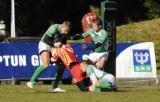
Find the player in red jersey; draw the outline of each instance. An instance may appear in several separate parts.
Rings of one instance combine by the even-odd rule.
[[[52,50],[52,56],[51,61],[55,62],[60,58],[66,67],[71,73],[73,77],[73,79],[76,84],[81,91],[89,91],[89,86],[91,85],[89,80],[86,75],[87,74],[83,72],[80,68],[80,63],[77,58],[75,54],[73,49],[70,44],[62,45],[61,40],[59,39],[55,40],[54,41],[54,48]]]

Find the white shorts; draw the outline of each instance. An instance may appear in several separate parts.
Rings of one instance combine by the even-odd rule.
[[[52,52],[51,51],[51,46],[50,46],[45,43],[41,41],[39,43],[38,51],[39,49],[39,54],[40,54],[44,51]]]
[[[92,61],[93,62],[97,62],[101,59],[100,58],[104,57],[107,62],[108,56],[109,53],[107,52],[98,53],[96,52],[92,52],[94,53],[90,53],[89,55],[83,55],[82,58],[84,60],[88,59]]]

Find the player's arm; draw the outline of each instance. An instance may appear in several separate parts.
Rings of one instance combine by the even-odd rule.
[[[96,76],[95,73],[92,73],[89,77],[93,85],[95,85],[97,82],[98,81]]]
[[[45,35],[43,39],[43,41],[47,44],[51,46],[53,46],[53,40],[52,42],[53,38],[52,38],[46,34]]]
[[[51,51],[51,56],[52,54],[51,61],[52,62],[56,62],[57,61],[59,57],[57,51],[56,52],[57,48],[52,48]]]
[[[108,33],[104,30],[101,31],[101,36],[99,38],[100,43],[99,41],[99,43],[103,44],[108,38]]]
[[[56,26],[58,25],[51,25],[45,33],[44,37],[42,38],[44,42],[48,44],[49,45],[53,46],[53,41],[54,37],[53,37],[56,31]]]
[[[77,34],[71,37],[72,40],[76,40],[83,39],[89,36],[93,33],[94,33],[93,29],[89,29],[89,30],[81,34]]]
[[[108,35],[106,31],[104,30],[101,31],[101,36],[99,38],[99,42],[95,43],[92,44],[94,45],[88,46],[84,49],[93,50],[99,47],[104,44],[107,39],[108,39]]]
[[[93,69],[92,66],[88,66],[87,70],[86,71],[86,72],[90,79],[92,83],[92,85],[95,85],[97,83],[97,79],[96,74],[95,74]]]
[[[76,40],[83,39],[84,38],[82,34],[77,34],[73,36],[71,36],[71,40]]]
[[[103,44],[99,42],[95,44],[94,43],[91,45],[85,45],[85,44],[81,47],[85,50],[93,50],[101,46]]]
[[[96,87],[98,81],[96,76],[95,73],[91,73],[89,76],[90,79],[92,84],[89,86],[89,91],[94,91]]]

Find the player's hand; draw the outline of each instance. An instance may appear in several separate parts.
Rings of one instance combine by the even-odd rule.
[[[73,82],[75,83],[79,82],[74,78],[73,77]]]
[[[50,60],[50,64],[56,63],[57,60],[51,57]]]
[[[89,91],[92,91],[92,93],[95,89],[95,87],[96,86],[93,85],[89,86]]]
[[[53,56],[55,52],[55,49],[57,49],[52,47],[51,50],[51,56]]]

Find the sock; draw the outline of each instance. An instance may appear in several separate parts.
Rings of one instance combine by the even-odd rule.
[[[37,68],[32,76],[31,80],[29,81],[31,82],[35,82],[35,81],[43,71],[44,71],[45,67],[41,65],[42,66],[37,67]]]
[[[97,93],[102,91],[99,89],[101,88],[95,88],[94,92],[98,92]]]
[[[102,88],[109,88],[110,84],[107,82],[101,82],[99,87]]]
[[[62,79],[63,73],[65,69],[65,67],[61,65],[59,67],[58,65],[57,74],[53,85],[53,89],[58,87],[59,81]]]

